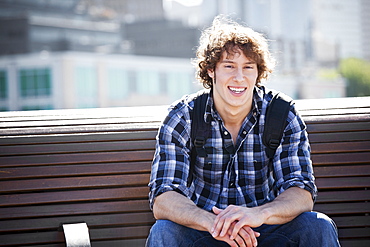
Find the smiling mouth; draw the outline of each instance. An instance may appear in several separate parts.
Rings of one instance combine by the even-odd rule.
[[[234,93],[240,94],[241,93],[245,91],[247,89],[245,88],[241,88],[229,87],[229,91],[230,90]]]

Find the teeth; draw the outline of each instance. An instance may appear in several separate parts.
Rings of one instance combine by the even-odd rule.
[[[246,88],[237,88],[229,87],[230,90],[236,93],[240,93],[246,90],[244,89]]]

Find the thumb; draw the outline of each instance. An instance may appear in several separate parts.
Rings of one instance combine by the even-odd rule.
[[[212,211],[217,215],[223,211],[223,210],[220,209],[215,206],[213,206]]]

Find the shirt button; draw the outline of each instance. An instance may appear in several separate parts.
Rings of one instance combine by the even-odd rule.
[[[243,131],[243,134],[246,135],[248,133],[245,131]]]
[[[233,181],[232,183],[231,181],[229,184],[229,187],[233,187],[234,185]]]
[[[224,131],[224,135],[227,136],[228,134],[228,132],[226,131]]]

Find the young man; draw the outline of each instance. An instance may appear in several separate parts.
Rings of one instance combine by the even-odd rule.
[[[207,153],[206,157],[197,157],[193,168],[190,172],[191,152],[193,145],[191,138],[191,126],[194,96],[188,96],[172,106],[158,133],[150,183],[150,204],[157,222],[153,226],[147,241],[147,246],[270,246],[339,246],[335,224],[325,215],[311,211],[317,193],[314,181],[309,145],[305,125],[292,105],[288,115],[282,140],[272,160],[267,157],[262,140],[266,111],[268,105],[275,93],[265,89],[260,83],[272,72],[274,62],[269,53],[267,42],[261,34],[222,17],[216,17],[211,27],[203,32],[197,52],[197,74],[204,87],[209,89],[204,120],[210,122],[210,135],[204,146]],[[189,186],[187,182],[189,175],[193,178]]]

